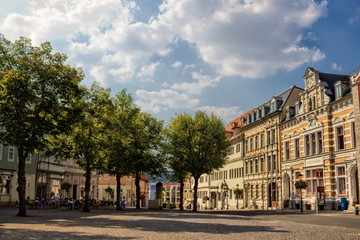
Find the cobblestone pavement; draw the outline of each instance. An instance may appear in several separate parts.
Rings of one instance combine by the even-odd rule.
[[[156,211],[128,209],[125,213],[112,210],[93,210],[89,213],[74,211],[44,210],[28,210],[29,217],[16,217],[17,209],[0,208],[0,239],[45,239],[49,240],[58,239],[70,240],[77,239],[98,239],[102,240],[125,239],[225,239],[254,239],[258,240],[273,239],[327,239],[360,239],[360,217],[349,214],[337,214],[327,213],[318,215],[308,214],[297,214],[293,212],[241,211],[210,211],[194,213],[189,211],[180,212],[175,210],[169,210]]]

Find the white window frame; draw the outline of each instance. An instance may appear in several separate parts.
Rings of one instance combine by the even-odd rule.
[[[26,164],[31,164],[32,156],[32,154],[28,154],[27,158],[26,156],[26,162],[25,160]]]
[[[8,162],[14,162],[15,160],[15,147],[9,146],[8,149]],[[10,158],[10,150],[12,150],[12,158]]]
[[[345,165],[340,165],[336,166],[336,192],[338,196],[346,196],[347,192],[348,188],[347,190],[347,173],[346,175],[347,170]],[[339,180],[340,178],[345,180],[345,193],[340,193],[340,187]],[[339,176],[339,168],[344,168],[345,173],[344,174]]]

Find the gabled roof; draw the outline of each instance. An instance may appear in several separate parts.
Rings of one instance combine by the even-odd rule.
[[[241,128],[246,125],[246,119],[247,115],[251,114],[255,109],[253,109],[249,111],[237,118],[229,122],[225,129],[226,132],[231,133],[233,132],[233,123],[236,123],[236,127],[239,128]],[[244,123],[243,125],[241,119],[245,119]]]

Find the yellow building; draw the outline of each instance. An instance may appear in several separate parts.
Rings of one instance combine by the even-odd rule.
[[[268,101],[256,108],[252,113],[247,116],[247,124],[243,127],[244,139],[244,167],[245,171],[244,176],[245,203],[245,208],[254,209],[274,209],[281,208],[281,176],[280,147],[280,134],[279,123],[285,118],[287,106],[291,106],[300,99],[299,94],[303,89],[293,86],[273,97]]]
[[[282,149],[281,154],[282,166],[281,170],[282,182],[282,201],[283,207],[298,208],[300,205],[299,200],[301,196],[307,209],[315,209],[317,191],[324,189],[325,199],[320,200],[319,204],[323,205],[326,209],[337,209],[343,197],[352,205],[360,200],[356,182],[357,165],[355,155],[355,129],[352,94],[351,96],[349,76],[323,73],[309,67],[304,74],[305,90],[300,93],[300,100],[287,107],[286,119],[280,124]],[[303,190],[295,189],[295,183],[301,179],[306,182],[307,187]]]

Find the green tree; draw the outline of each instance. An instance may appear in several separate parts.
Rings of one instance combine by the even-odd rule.
[[[117,184],[116,190],[117,194],[116,203],[117,201],[117,208],[120,208],[121,184],[120,180],[122,176],[131,175],[131,168],[128,166],[132,164],[131,153],[131,145],[136,137],[136,122],[140,113],[140,108],[133,103],[133,99],[130,94],[127,94],[126,90],[122,90],[112,99],[113,103],[113,113],[110,117],[111,119],[106,126],[107,132],[107,159],[104,171],[112,175],[115,175]]]
[[[107,133],[106,129],[107,121],[111,121],[112,103],[110,97],[110,89],[105,89],[99,86],[99,84],[95,82],[85,94],[81,103],[82,111],[79,121],[75,125],[70,135],[58,135],[51,139],[52,147],[47,154],[59,156],[65,158],[73,159],[78,165],[84,169],[85,173],[85,203],[83,207],[83,212],[90,212],[89,205],[91,179],[91,175],[93,171],[99,170],[103,169],[104,160],[106,156],[107,146]]]
[[[78,86],[83,78],[83,74],[81,70],[73,68],[64,64],[67,58],[65,54],[55,53],[53,55],[51,45],[47,42],[42,44],[38,47],[32,46],[31,40],[22,37],[13,43],[9,41],[2,35],[0,35],[0,125],[5,127],[5,131],[0,133],[0,141],[4,144],[16,146],[18,150],[18,185],[17,189],[19,196],[19,207],[18,216],[26,216],[26,207],[25,192],[26,188],[25,163],[28,154],[41,151],[47,146],[47,140],[43,136],[48,136],[62,134],[67,134],[71,132],[71,127],[77,120],[80,110],[77,106],[77,102],[80,100],[83,90]]]
[[[169,145],[168,150],[168,154],[172,154],[173,158],[183,163],[183,172],[188,172],[194,179],[194,198],[193,211],[197,211],[197,198],[198,180],[202,174],[209,174],[223,166],[225,163],[228,150],[230,143],[227,139],[223,124],[220,118],[212,114],[208,115],[202,111],[197,111],[194,117],[192,117],[188,114],[181,114],[172,120],[167,131],[167,140]]]
[[[165,171],[165,160],[159,150],[161,142],[163,138],[162,131],[163,123],[162,121],[158,121],[149,114],[145,113],[139,113],[138,117],[134,123],[134,139],[131,145],[129,153],[129,159],[131,159],[128,166],[132,174],[135,178],[136,194],[136,208],[139,209],[140,207],[140,199],[141,194],[140,183],[141,177],[143,173],[148,173],[152,175],[159,175]]]

